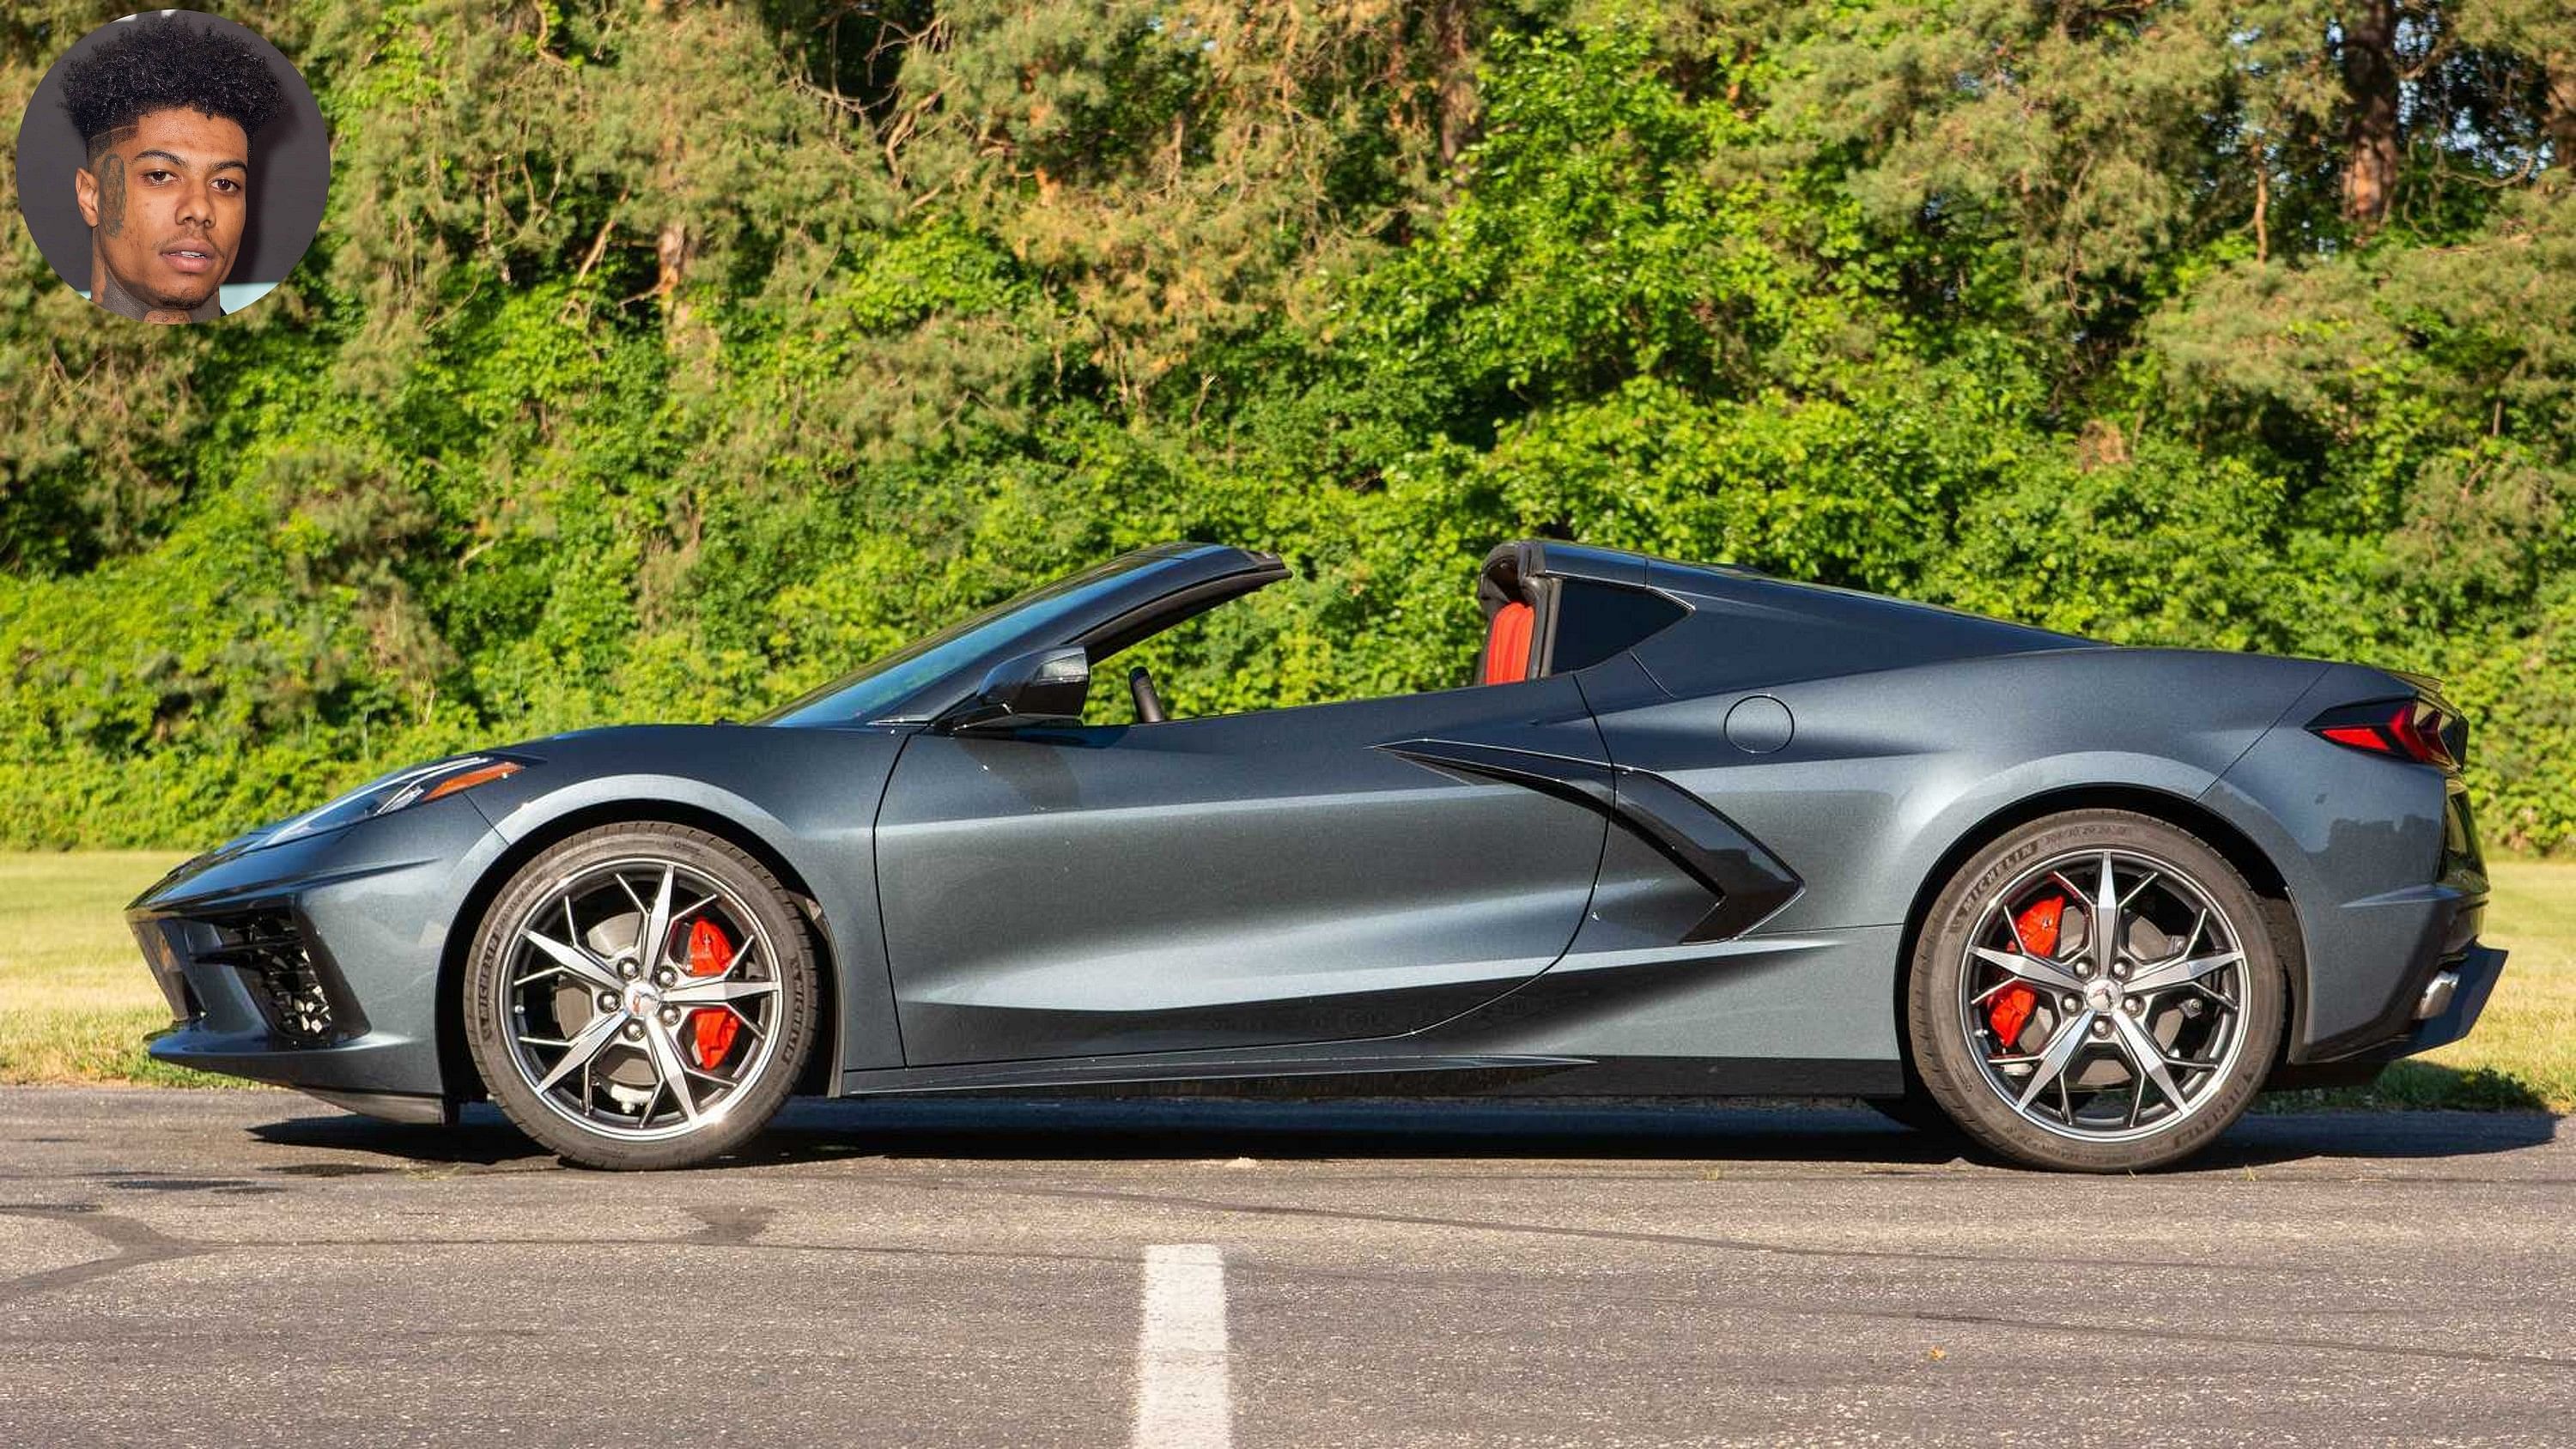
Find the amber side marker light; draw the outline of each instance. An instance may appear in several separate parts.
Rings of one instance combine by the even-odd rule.
[[[447,795],[507,777],[520,771],[524,766],[512,761],[497,761],[490,764],[445,778],[421,795],[421,803],[434,801]]]

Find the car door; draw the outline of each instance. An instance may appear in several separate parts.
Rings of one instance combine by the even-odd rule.
[[[1576,798],[1584,782],[1607,777],[1600,735],[1573,681],[1560,677],[1284,710],[1118,727],[1046,729],[999,737],[923,732],[906,741],[880,810],[875,843],[884,926],[907,1062],[917,1065],[1270,1045],[1385,1036],[1423,1028],[1495,997],[1553,965],[1581,922],[1603,851],[1604,814]]]

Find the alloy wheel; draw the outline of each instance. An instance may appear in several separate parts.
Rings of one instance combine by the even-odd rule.
[[[636,1142],[662,1141],[702,1131],[725,1119],[778,1053],[783,1002],[778,956],[760,919],[727,884],[667,859],[625,858],[586,867],[541,894],[508,935],[501,989],[510,1060],[522,1082],[549,1111],[590,1133]]]
[[[2029,867],[1991,897],[1968,939],[1959,979],[1958,1019],[1986,1084],[2023,1120],[2060,1137],[2103,1143],[2129,1142],[2170,1131],[2216,1100],[2245,1046],[2246,956],[2238,925],[2188,870],[2133,849],[2088,849],[2057,855]]]

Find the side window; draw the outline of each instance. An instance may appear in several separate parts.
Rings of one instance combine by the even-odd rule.
[[[1332,703],[1368,697],[1374,680],[1346,675],[1335,652],[1319,638],[1314,591],[1284,583],[1216,606],[1093,663],[1084,721],[1097,727],[1138,723],[1128,675],[1134,666],[1147,667],[1169,721],[1183,721]]]
[[[1558,582],[1553,630],[1545,665],[1546,674],[1559,674],[1581,669],[1613,657],[1685,617],[1688,609],[1659,594],[1580,579],[1565,579]]]

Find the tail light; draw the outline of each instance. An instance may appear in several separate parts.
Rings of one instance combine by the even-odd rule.
[[[2423,696],[2345,706],[2331,710],[2311,721],[2308,728],[2329,741],[2357,749],[2454,770],[2465,761],[2466,723],[2447,707]]]

